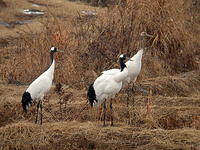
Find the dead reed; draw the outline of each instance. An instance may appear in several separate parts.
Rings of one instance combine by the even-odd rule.
[[[157,91],[149,97],[136,93],[135,102],[135,106],[127,108],[125,103],[126,95],[121,93],[116,96],[113,103],[114,119],[114,127],[109,127],[110,119],[109,107],[107,110],[106,121],[107,126],[102,128],[103,108],[99,107],[90,108],[90,104],[86,105],[86,90],[77,90],[67,86],[60,88],[54,86],[50,91],[46,98],[43,102],[44,106],[43,112],[44,122],[42,126],[34,123],[35,119],[36,105],[29,108],[27,114],[23,114],[21,103],[21,94],[27,87],[19,88],[19,86],[1,84],[1,91],[8,93],[4,95],[0,92],[0,98],[4,100],[0,104],[0,127],[1,149],[47,149],[91,149],[95,148],[100,149],[109,149],[116,148],[129,149],[133,148],[144,149],[182,149],[199,148],[199,129],[200,125],[199,98],[199,88],[198,84],[185,84],[188,86],[181,86],[180,94],[184,93],[188,93],[188,97],[182,96],[175,92],[171,93],[169,92],[174,85],[171,81],[166,87],[162,84],[161,77],[157,77],[141,83],[141,87],[144,87],[148,84],[152,84],[152,91]],[[185,83],[194,82],[199,82],[199,73],[193,73],[189,74],[185,74]],[[180,77],[172,75],[169,79],[163,78],[163,80],[169,80],[173,79],[180,80],[184,80]],[[163,96],[163,87],[166,92],[172,94]],[[149,112],[147,112],[147,101],[149,101]],[[155,83],[156,87],[151,83]]]
[[[18,39],[12,39],[18,43],[14,46],[4,48],[0,60],[1,78],[5,82],[9,77],[22,82],[31,82],[48,68],[50,64],[50,60],[49,51],[51,46],[55,46],[64,51],[63,55],[55,54],[56,66],[54,82],[58,83],[47,95],[43,102],[44,106],[43,112],[44,122],[42,126],[38,124],[34,124],[35,118],[36,106],[29,108],[27,114],[23,113],[21,105],[21,96],[27,86],[17,86],[0,83],[0,149],[199,149],[200,124],[199,99],[200,84],[199,73],[196,63],[197,52],[200,44],[198,38],[199,27],[198,23],[199,9],[196,5],[199,1],[189,0],[182,1],[164,0],[132,0],[122,5],[106,8],[100,12],[95,16],[86,16],[78,12],[76,16],[72,16],[67,19],[68,24],[64,21],[59,19],[54,12],[48,11],[51,15],[39,20],[43,26],[42,32],[38,33],[22,31],[19,35]],[[143,58],[143,66],[136,85],[148,91],[152,89],[152,96],[148,96],[136,90],[135,97],[135,107],[126,107],[126,97],[125,90],[116,95],[113,103],[114,121],[115,127],[106,126],[102,128],[103,108],[99,107],[91,108],[87,103],[86,95],[88,86],[103,70],[118,67],[118,54],[123,53],[129,56],[133,56],[139,49],[139,35],[143,30],[155,37],[147,40],[145,51]],[[109,125],[110,119],[108,107],[106,118],[106,124]],[[64,83],[66,86],[61,87],[59,83]]]
[[[80,89],[88,86],[95,78],[92,74],[99,75],[101,71],[112,68],[119,67],[117,60],[120,53],[123,53],[129,56],[133,56],[139,49],[139,34],[144,30],[155,37],[151,39],[147,39],[147,43],[143,60],[143,68],[139,79],[143,80],[146,78],[166,75],[170,75],[181,72],[197,69],[195,51],[194,47],[199,45],[199,43],[194,44],[191,25],[195,23],[188,20],[191,16],[190,5],[182,1],[162,1],[154,0],[150,2],[145,0],[137,1],[128,1],[126,7],[117,6],[111,9],[108,8],[94,16],[86,16],[79,14],[78,17],[70,17],[69,21],[71,21],[73,27],[65,26],[63,21],[59,21],[54,15],[52,19],[45,19],[41,20],[44,30],[40,33],[33,34],[30,29],[30,33],[25,33],[21,34],[20,42],[14,53],[4,67],[3,72],[5,78],[12,75],[14,79],[24,82],[30,82],[47,69],[50,64],[49,53],[50,46],[55,46],[65,51],[64,55],[56,55],[56,69],[54,82],[60,82]],[[49,10],[50,14],[54,14]]]

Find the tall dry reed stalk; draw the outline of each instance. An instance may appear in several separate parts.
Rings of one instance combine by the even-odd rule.
[[[23,82],[30,82],[43,72],[50,66],[49,49],[53,46],[58,47],[66,52],[62,55],[55,55],[56,61],[56,66],[54,82],[61,82],[71,86],[76,87],[81,89],[88,86],[103,70],[114,68],[119,68],[118,59],[118,54],[123,53],[131,57],[139,50],[140,44],[139,36],[142,30],[154,36],[152,39],[147,39],[143,59],[142,71],[138,80],[158,76],[168,75],[193,70],[197,68],[196,63],[194,39],[191,27],[194,22],[191,23],[188,19],[191,15],[191,5],[183,1],[151,0],[152,1],[141,0],[139,1],[133,0],[127,2],[125,6],[119,5],[113,8],[108,8],[94,16],[85,16],[80,14],[76,17],[70,19],[71,25],[66,26],[64,22],[59,21],[52,13],[53,21],[50,19],[40,21],[44,26],[43,32],[37,34],[29,33],[21,34],[20,42],[17,51],[8,64],[4,65],[7,70],[6,76],[14,75],[14,78]]]

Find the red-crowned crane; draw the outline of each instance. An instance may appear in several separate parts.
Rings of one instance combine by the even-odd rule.
[[[37,123],[38,114],[38,110],[40,106],[41,112],[41,125],[42,123],[42,101],[45,95],[46,94],[47,94],[50,89],[52,85],[52,81],[54,76],[55,64],[55,60],[53,56],[54,54],[54,52],[63,52],[63,51],[56,49],[58,48],[52,47],[50,51],[50,54],[52,63],[48,70],[47,70],[31,83],[27,90],[23,93],[22,100],[22,105],[25,112],[27,112],[27,106],[28,108],[30,104],[31,106],[34,100],[35,102],[38,98],[39,100],[39,101],[37,105],[36,123]]]
[[[144,49],[144,38],[147,37],[153,37],[153,36],[146,33],[147,32],[142,32],[140,35],[140,49],[130,60],[125,63],[125,66],[126,64],[128,70],[128,74],[126,78],[122,81],[123,85],[123,87],[127,85],[128,84],[127,102],[127,106],[128,108],[129,100],[129,85],[132,80],[133,82],[132,88],[132,92],[133,98],[132,96],[133,107],[134,105],[134,83],[136,82],[137,78],[137,77],[139,74],[141,70],[142,62],[142,57]],[[101,73],[108,75],[113,75],[119,72],[119,69],[109,69],[111,70],[104,71]]]
[[[127,77],[128,73],[128,71],[124,62],[124,60],[129,60],[131,59],[125,56],[126,55],[121,54],[119,58],[120,67],[121,67],[120,71],[117,73],[113,75],[109,75],[103,74],[96,79],[94,83],[89,86],[88,93],[87,95],[89,100],[91,104],[91,106],[96,106],[101,105],[104,101],[104,121],[103,126],[105,126],[105,122],[106,104],[106,99],[111,99],[110,103],[111,115],[111,126],[113,126],[113,122],[112,105],[112,100],[115,96],[120,90],[122,86],[122,81]]]

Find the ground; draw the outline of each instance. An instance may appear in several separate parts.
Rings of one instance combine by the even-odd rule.
[[[21,149],[56,149],[54,148],[62,149],[66,148],[79,149],[140,149],[199,149],[200,145],[199,136],[200,136],[199,127],[200,127],[199,118],[200,113],[199,108],[199,88],[200,76],[199,72],[193,72],[169,77],[154,78],[136,84],[143,88],[151,84],[155,92],[148,96],[136,89],[135,103],[134,108],[132,105],[126,108],[126,95],[121,92],[116,96],[113,102],[114,116],[114,127],[110,127],[110,115],[108,103],[107,104],[106,127],[103,127],[103,111],[102,106],[91,108],[86,98],[87,90],[75,90],[66,86],[62,86],[60,93],[56,91],[56,86],[54,85],[43,102],[43,124],[40,126],[40,121],[35,125],[36,105],[29,108],[27,114],[24,113],[21,104],[22,93],[26,90],[27,86],[19,86],[1,81],[1,113],[1,148],[6,149],[12,148]],[[178,82],[185,85],[175,87]],[[147,112],[147,103],[149,99],[149,112]],[[192,82],[196,82],[196,86],[190,86]]]

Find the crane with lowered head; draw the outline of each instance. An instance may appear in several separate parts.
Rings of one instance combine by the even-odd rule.
[[[91,106],[96,106],[101,105],[104,101],[104,121],[103,126],[105,126],[105,122],[106,104],[106,99],[111,99],[110,103],[111,117],[111,126],[113,126],[113,121],[112,104],[112,100],[115,96],[120,90],[122,86],[122,81],[127,77],[128,73],[128,71],[124,62],[125,58],[126,60],[130,60],[131,59],[125,56],[126,55],[121,54],[119,58],[120,67],[121,67],[119,72],[113,75],[102,74],[102,75],[97,78],[94,82],[94,83],[89,86],[88,93],[87,95],[90,102]]]

